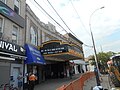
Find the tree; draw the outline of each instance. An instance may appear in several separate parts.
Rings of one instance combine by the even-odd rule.
[[[100,71],[105,73],[105,72],[107,68],[107,61],[108,61],[110,57],[109,54],[102,52],[101,52],[97,54],[98,59],[98,63],[99,63],[101,67],[100,66]]]
[[[110,59],[110,57],[114,55],[115,54],[117,54],[111,51],[107,52],[99,52],[97,55],[98,60],[98,64],[102,67],[99,68],[103,70],[100,71],[105,72],[107,68],[108,68],[107,63]],[[90,61],[91,59],[91,64],[94,65],[95,65],[95,60],[94,55],[91,55],[89,59]]]

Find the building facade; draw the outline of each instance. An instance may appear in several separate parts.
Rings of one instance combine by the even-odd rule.
[[[44,81],[45,75],[44,76],[45,60],[44,61],[43,56],[41,54],[39,49],[38,48],[39,45],[41,45],[43,36],[42,35],[42,30],[44,30],[43,26],[42,28],[40,22],[40,21],[33,12],[30,7],[26,4],[26,18],[25,16],[26,22],[26,32],[25,41],[26,57],[27,57],[25,61],[25,75],[27,72],[28,76],[31,72],[35,73],[38,79],[37,78],[36,84],[40,83],[40,82]],[[24,84],[26,86],[28,80],[27,77],[25,77]]]
[[[24,74],[23,73],[23,65],[25,57],[25,50],[23,46],[24,46],[25,34],[25,2],[24,0],[0,0],[0,71],[2,71],[0,75],[0,85],[3,84],[9,83],[13,83],[16,88],[17,86],[18,81],[17,78],[20,73]]]
[[[84,58],[82,46],[83,43],[72,35],[72,34],[69,33],[65,35],[62,35],[58,32],[57,31],[54,25],[53,25],[49,22],[46,24],[40,21],[33,12],[27,4],[26,9],[26,43],[33,46],[34,47],[39,47],[39,50],[43,57],[44,57],[45,63],[46,64],[36,62],[35,64],[33,59],[33,62],[29,63],[30,60],[26,60],[29,62],[27,63],[26,64],[26,73],[29,73],[32,68],[33,73],[34,72],[38,74],[36,75],[39,77],[39,81],[38,82],[44,81],[45,79],[54,78],[62,78],[68,76],[69,72],[68,73],[66,72],[70,70],[66,70],[69,69],[69,60],[82,59]],[[40,73],[37,73],[38,71]]]
[[[28,45],[29,46],[36,49],[33,50],[35,51],[37,50],[37,52],[41,53],[40,49],[39,48],[39,52],[37,48],[38,48],[39,46],[40,48],[43,43],[48,42],[52,40],[60,40],[65,41],[67,40],[66,37],[62,36],[61,34],[57,32],[54,25],[52,25],[49,21],[48,24],[46,24],[40,21],[36,16],[28,5],[26,5],[26,32],[25,43],[27,44],[27,48],[25,48],[27,52]],[[34,58],[31,62],[31,57],[29,60],[29,56],[25,56],[27,57],[26,61],[25,62],[25,73],[28,73],[33,72],[37,75],[38,79],[36,83],[40,83],[41,82],[46,80],[44,79],[47,79],[51,77],[51,72],[53,71],[49,70],[51,68],[52,64],[58,63],[56,62],[58,61],[54,60],[55,58],[51,60],[51,58],[45,58],[44,56],[44,60],[42,57],[41,59],[42,55],[39,56],[37,56],[38,59],[38,57],[42,60],[37,60]],[[32,51],[29,50],[26,54],[27,55],[29,52],[31,55]],[[27,83],[27,79],[26,77],[24,83]],[[33,56],[35,56],[34,54]]]
[[[16,88],[17,86],[17,82],[18,82],[17,78],[20,72],[25,77],[23,81],[24,81],[24,85],[26,85],[28,80],[26,76],[27,75],[31,72],[35,73],[38,78],[39,79],[36,81],[36,85],[37,84],[50,78],[63,78],[69,76],[69,71],[70,66],[69,61],[72,60],[79,59],[83,59],[84,55],[83,56],[82,42],[77,39],[71,34],[69,33],[65,35],[62,35],[58,32],[57,31],[55,26],[49,22],[46,24],[40,21],[40,20],[33,12],[24,0],[11,0],[13,1],[5,0],[0,0],[0,70],[4,72],[0,75],[0,77],[4,77],[5,78],[0,78],[0,84],[13,83]]]

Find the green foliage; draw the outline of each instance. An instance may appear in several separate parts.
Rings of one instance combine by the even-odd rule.
[[[115,53],[110,51],[108,52],[99,52],[97,55],[98,62],[104,65],[105,65],[112,55],[117,54]],[[94,62],[95,62],[95,60],[94,55],[91,55],[89,59],[90,60]]]
[[[100,52],[97,54],[97,58],[98,62],[101,66],[101,68],[103,72],[108,68],[107,63],[109,59],[110,61],[110,57],[114,55],[114,54],[118,54],[110,51],[108,52]],[[95,60],[94,55],[91,55],[89,59],[91,61],[91,65],[95,65]]]

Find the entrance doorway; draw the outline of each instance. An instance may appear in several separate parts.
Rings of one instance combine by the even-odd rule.
[[[13,82],[10,83],[13,83],[14,87],[18,87],[18,79],[17,78],[20,72],[19,73],[20,69],[19,67],[14,67],[13,70]]]

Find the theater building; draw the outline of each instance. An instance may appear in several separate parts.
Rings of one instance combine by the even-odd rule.
[[[25,34],[25,2],[24,0],[0,0],[0,72],[1,70],[0,77],[0,84],[12,83],[17,87],[18,82],[17,78],[20,72],[21,73],[23,74],[23,68],[25,57],[25,50],[23,46],[24,46]]]
[[[71,65],[70,60],[82,59],[83,61],[84,57],[83,59],[84,54],[83,56],[82,44],[83,44],[80,40],[79,43],[77,38],[77,44],[75,44],[75,39],[74,41],[70,41],[71,42],[67,41],[65,42],[61,40],[50,40],[46,42],[43,43],[40,49],[42,54],[44,57],[47,63],[46,66],[46,78],[60,78],[69,77],[70,68],[72,68],[73,73],[75,73],[74,70],[74,63],[72,64]],[[72,36],[73,36],[72,34],[68,33],[67,35],[71,36],[66,38],[68,39],[69,41],[71,37]],[[75,36],[74,38],[76,39]],[[78,44],[80,45],[77,45]]]
[[[38,45],[40,45],[41,32],[39,22],[40,24],[38,17],[36,17],[36,16],[27,4],[26,5],[26,18],[25,16],[26,22],[26,28],[25,45],[26,53],[25,53],[27,58],[26,58],[25,62],[24,73],[28,75],[32,72],[38,77],[37,81],[36,82],[37,85],[38,83],[42,82],[43,78],[44,78],[42,72],[43,74],[44,64],[45,66],[45,61],[41,55],[40,51],[38,49]],[[29,78],[25,77],[24,83],[25,89],[27,84],[28,79]]]
[[[38,79],[36,83],[41,83],[39,82],[45,81],[46,77],[49,77],[47,76],[46,75],[46,71],[45,73],[47,66],[48,64],[49,66],[49,61],[46,60],[43,56],[42,54],[41,56],[41,51],[37,48],[43,45],[41,44],[47,41],[54,40],[58,40],[60,39],[65,41],[66,39],[65,37],[60,35],[55,29],[55,26],[50,23],[46,24],[40,21],[37,16],[36,16],[28,5],[26,5],[26,18],[25,16],[26,22],[26,37],[25,41],[26,57],[27,57],[25,61],[25,73],[28,73],[33,72],[37,75]],[[25,82],[23,83],[27,83],[27,78],[25,78]],[[50,63],[55,63],[51,61],[50,61]],[[29,56],[32,55],[32,58]]]
[[[69,76],[69,66],[70,68],[69,62],[70,60],[83,59],[84,56],[83,53],[82,45],[83,43],[72,35],[72,34],[69,33],[65,35],[63,35],[58,32],[57,31],[55,26],[49,22],[46,24],[42,22],[38,18],[33,12],[27,4],[26,9],[26,41],[27,47],[31,46],[35,49],[35,51],[35,53],[37,49],[37,53],[39,60],[34,59],[36,58],[28,59],[29,57],[30,56],[26,56],[27,58],[25,62],[25,73],[28,73],[32,71],[38,76],[38,80],[37,83],[39,83],[46,80],[46,79],[53,78],[63,78]],[[27,50],[27,48],[26,47],[26,52]],[[38,52],[38,50],[41,51],[39,52]],[[31,53],[30,51],[29,53]],[[27,55],[27,53],[25,54]],[[32,50],[34,51],[33,49]]]
[[[36,83],[39,83],[46,80],[46,79],[53,78],[63,78],[69,76],[69,70],[70,66],[69,61],[71,60],[82,59],[84,58],[82,46],[83,43],[75,37],[72,34],[68,33],[65,35],[63,35],[58,32],[57,31],[55,26],[49,22],[46,24],[40,21],[40,20],[33,12],[27,4],[26,6],[25,0],[0,0],[0,71],[3,71],[0,75],[0,84],[11,83],[13,83],[16,87],[18,82],[17,77],[21,72],[23,76],[27,75],[31,72],[34,72],[38,77],[38,81],[37,79]],[[26,85],[27,81],[27,77],[24,78],[24,82]]]
[[[87,70],[86,64],[84,58],[83,45],[82,47],[83,43],[82,42],[70,33],[64,35],[68,38],[69,38],[70,42],[70,43],[74,43],[74,44],[78,45],[79,49],[78,47],[79,51],[78,51],[82,56],[82,58],[74,59],[76,60],[71,60],[70,62],[74,63],[74,67],[73,65],[74,69],[74,72],[75,74],[82,73],[86,72]],[[77,50],[76,49],[76,51],[77,51]]]

